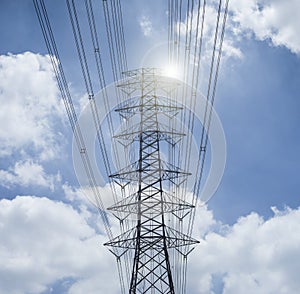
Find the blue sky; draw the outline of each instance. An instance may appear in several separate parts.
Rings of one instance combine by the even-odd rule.
[[[298,32],[300,24],[300,4],[296,1],[243,1],[231,0],[224,53],[218,84],[215,108],[222,122],[227,144],[227,160],[223,178],[218,190],[206,206],[199,209],[196,220],[195,231],[201,242],[190,263],[190,269],[188,293],[296,293],[300,286],[296,273],[300,271],[300,212],[299,208],[300,140],[299,128],[300,52],[300,38]],[[117,280],[107,283],[116,270],[113,258],[102,245],[107,239],[105,235],[98,234],[102,230],[100,218],[78,189],[78,184],[73,170],[71,150],[72,136],[63,105],[52,74],[52,69],[46,57],[47,53],[31,0],[15,1],[1,0],[0,5],[0,140],[1,144],[0,155],[0,255],[3,260],[0,272],[0,293],[118,293]],[[158,1],[129,1],[123,5],[125,31],[129,69],[153,62],[151,55],[155,55],[160,49],[163,33],[167,32],[163,25],[166,15],[166,8]],[[45,1],[54,27],[58,45],[78,111],[83,100],[84,92],[75,52],[74,42],[69,28],[65,5],[60,1]],[[149,52],[149,59],[143,57]]]

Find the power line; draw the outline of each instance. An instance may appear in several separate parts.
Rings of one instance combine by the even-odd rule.
[[[201,75],[202,64],[206,12],[207,0],[168,0],[168,61],[177,68],[183,67],[184,85],[181,92],[157,81],[151,86],[151,79],[160,79],[159,73],[152,68],[132,71],[128,71],[127,57],[121,0],[104,0],[102,4],[103,18],[112,75],[115,82],[125,77],[125,81],[115,88],[119,114],[118,118],[113,117],[106,86],[107,73],[103,63],[97,24],[92,0],[85,0],[86,16],[89,28],[94,59],[94,63],[89,60],[88,47],[83,37],[80,20],[74,0],[66,0],[68,12],[84,83],[88,97],[100,152],[113,196],[115,210],[122,206],[125,210],[113,213],[119,219],[121,235],[114,238],[111,229],[109,219],[104,207],[84,139],[76,114],[51,27],[44,0],[33,0],[34,4],[53,68],[88,180],[89,186],[94,195],[96,203],[112,246],[111,252],[116,256],[121,289],[121,293],[125,293],[125,288],[130,288],[131,293],[145,293],[151,289],[161,289],[159,293],[166,293],[166,281],[171,290],[167,293],[185,293],[187,277],[187,257],[191,251],[190,244],[184,243],[180,246],[175,246],[176,250],[171,250],[169,235],[172,231],[177,242],[183,232],[188,231],[185,240],[191,240],[196,209],[165,211],[165,205],[170,205],[164,193],[172,193],[173,205],[180,205],[174,199],[187,203],[187,179],[182,180],[179,175],[190,169],[192,136],[200,130],[195,128],[195,110]],[[193,187],[193,198],[189,208],[196,208],[200,191],[213,108],[214,104],[228,9],[228,0],[226,0],[224,11],[222,11],[222,0],[219,1],[209,69],[204,117],[200,134],[199,155],[196,165],[196,175]],[[112,169],[101,119],[95,97],[95,81],[91,68],[91,64],[95,64],[101,94],[99,98],[104,105],[107,114],[105,119],[107,124],[110,137],[115,137],[115,124],[124,124],[122,141],[139,134],[139,155],[131,156],[135,149],[134,139],[123,145],[129,167],[114,173]],[[146,194],[145,207],[140,202],[139,209],[148,207],[155,217],[144,217],[144,225],[148,223],[152,231],[148,235],[140,221],[140,229],[130,231],[132,223],[128,217],[134,204],[127,199],[143,200]],[[154,231],[162,237],[163,242],[161,251],[148,247],[144,234],[153,237]],[[141,99],[153,98],[157,103],[141,106],[131,97],[135,92],[136,86],[145,91]],[[129,232],[135,232],[135,249],[134,253],[127,248],[121,248],[120,243],[129,244]],[[144,117],[138,127],[130,124],[130,116],[141,113],[144,108]],[[155,206],[149,208],[147,202],[151,198],[155,199],[156,193],[160,194],[159,204],[161,209],[158,215]],[[157,111],[166,113],[169,121],[164,128],[157,116]],[[116,159],[118,168],[122,166],[118,151],[113,143],[112,156]],[[159,85],[163,85],[167,98],[162,98],[157,94]],[[163,164],[161,155],[167,149],[170,161]],[[188,132],[184,141],[176,139],[177,134],[183,134],[185,129]],[[170,232],[161,229],[167,220],[170,224]],[[137,172],[139,179],[139,189],[134,183]],[[185,33],[182,28],[182,16],[185,15]],[[169,179],[167,187],[161,182],[164,177]],[[141,262],[141,258],[148,260],[152,268],[147,267],[149,263]],[[132,161],[138,157],[139,167]],[[148,122],[151,135],[145,130]],[[143,184],[148,187],[147,194],[143,189]],[[159,170],[150,171],[156,164]],[[146,242],[145,248],[138,242]],[[177,108],[177,113],[173,115],[174,108]],[[158,258],[162,258],[163,262],[158,262]],[[182,171],[175,166],[182,166]],[[162,278],[158,279],[158,271]],[[167,141],[166,147],[162,142]],[[222,12],[223,19],[220,25]],[[180,116],[180,121],[175,116]]]

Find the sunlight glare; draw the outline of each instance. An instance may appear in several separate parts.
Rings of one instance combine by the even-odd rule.
[[[163,75],[169,77],[173,78],[177,78],[178,79],[180,77],[178,67],[175,65],[168,65],[163,68]]]

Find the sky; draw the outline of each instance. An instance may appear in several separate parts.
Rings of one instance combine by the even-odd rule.
[[[207,205],[198,208],[194,232],[200,241],[189,262],[188,294],[212,293],[217,294],[243,293],[298,293],[300,286],[298,275],[300,268],[300,210],[299,206],[300,142],[300,102],[299,98],[300,84],[300,2],[296,0],[284,1],[251,0],[247,1],[231,0],[215,105],[223,127],[227,144],[226,165],[222,180],[217,191]],[[0,294],[45,293],[119,293],[114,257],[101,245],[108,240],[102,232],[101,218],[80,191],[72,163],[72,133],[56,84],[32,1],[0,0],[0,208]],[[166,29],[161,25],[166,16],[166,8],[158,1],[139,1],[129,0],[123,6],[125,32],[129,67],[136,68],[151,63],[151,55],[161,48],[162,34]],[[84,91],[78,70],[73,39],[68,24],[65,6],[61,0],[46,1],[73,96],[78,112],[84,102]]]

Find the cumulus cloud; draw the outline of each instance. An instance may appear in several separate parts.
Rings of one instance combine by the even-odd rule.
[[[99,194],[95,194],[95,190],[90,187],[74,187],[66,183],[62,186],[65,198],[80,209],[82,215],[83,215],[90,219],[96,226],[100,231],[105,232],[106,230],[102,220],[101,216],[97,214],[96,215],[91,213],[90,210],[97,211],[97,209],[102,207],[107,208],[111,206],[115,203],[115,199],[111,188],[109,184],[103,187],[99,186],[97,188]],[[119,226],[119,220],[108,211],[107,212],[107,216],[111,226],[110,228],[114,235],[120,235]],[[119,196],[121,193],[119,190]]]
[[[119,293],[117,273],[114,258],[102,245],[108,238],[100,234],[89,223],[89,216],[61,202],[52,201],[46,198],[38,198],[30,196],[19,196],[12,200],[0,200],[0,207],[1,260],[0,279],[0,293],[41,293],[60,281],[66,281],[66,292],[74,294],[81,293]],[[274,216],[266,221],[255,212],[243,217],[231,226],[222,224],[214,219],[212,212],[203,207],[199,211],[195,226],[195,234],[201,237],[201,242],[191,254],[189,261],[188,278],[188,293],[194,294],[205,293],[286,293],[297,294],[300,286],[298,276],[300,260],[300,236],[299,231],[300,209],[286,209],[282,212],[273,207]],[[216,292],[216,283],[220,290]]]
[[[217,7],[207,4],[205,10],[205,15],[203,27],[203,37],[202,54],[202,58],[206,61],[210,61],[213,47],[214,43],[214,38],[218,13]],[[200,36],[201,20],[203,12],[202,6],[199,11],[200,14],[199,23],[198,22],[198,10],[196,9],[182,22],[177,24],[177,33],[179,30],[181,35],[184,36],[191,31],[193,39],[195,39],[197,28],[197,23],[198,23],[198,37]],[[231,57],[239,59],[243,57],[242,51],[235,45],[235,41],[232,37],[231,34],[227,34],[223,42],[223,46],[222,48],[224,57]],[[219,27],[222,25],[223,12],[221,15]],[[229,29],[231,30],[231,26]]]
[[[108,239],[104,236],[97,234],[94,229],[87,224],[87,220],[77,211],[70,206],[60,202],[55,202],[45,198],[38,198],[30,196],[19,196],[12,200],[0,200],[0,233],[1,237],[0,244],[1,263],[0,276],[0,293],[22,294],[27,293],[41,293],[52,288],[51,285],[65,279],[71,280],[68,293],[101,293],[105,289],[109,289],[109,293],[118,293],[117,277],[113,278],[116,274],[113,256],[101,245]]]
[[[298,33],[298,29],[300,26],[300,3],[298,0],[284,1],[276,0],[272,1],[262,0],[253,0],[247,1],[231,0],[230,3],[231,16],[235,29],[235,33],[238,35],[254,35],[259,40],[270,40],[273,45],[278,46],[285,46],[292,52],[299,54],[300,52],[300,37]]]
[[[263,41],[267,41],[274,46],[284,46],[294,53],[300,54],[300,37],[298,33],[298,29],[300,25],[300,2],[296,0],[288,1],[284,1],[276,0],[271,2],[266,0],[252,0],[248,1],[230,0],[229,11],[229,15],[227,19],[226,31],[226,35],[223,46],[223,55],[226,57],[243,58],[243,54],[239,42],[243,37],[250,38],[254,36],[257,40]],[[213,42],[213,38],[217,15],[217,7],[208,3],[206,6],[204,28],[204,57],[210,55],[205,53],[211,53]],[[197,17],[196,9],[185,21],[181,23],[180,28],[181,34],[185,36],[186,28],[195,34]],[[190,22],[191,18],[193,20],[191,26]]]
[[[99,207],[99,200],[103,205],[103,207],[109,207],[113,205],[115,200],[114,195],[112,191],[111,186],[108,184],[103,187],[99,186],[97,187],[98,193],[99,191],[100,198],[96,195],[94,190],[90,187],[82,187],[78,188],[71,186],[67,183],[66,183],[62,186],[66,199],[67,199],[72,202],[76,202],[81,203],[88,205],[92,205],[95,207]],[[121,192],[118,194],[121,195]],[[118,188],[117,186],[116,189]]]
[[[50,62],[48,57],[28,52],[17,54],[0,55],[0,102],[1,106],[0,127],[0,134],[1,146],[0,157],[9,156],[15,152],[26,153],[35,153],[40,160],[48,160],[57,157],[59,146],[58,142],[63,136],[55,130],[55,125],[60,122],[63,112],[63,108],[60,104],[57,87]]]
[[[283,211],[279,211],[273,208],[275,214],[272,218],[265,220],[255,212],[239,219],[233,226],[226,226],[221,230],[224,232],[210,232],[202,239],[200,244],[197,248],[190,263],[190,272],[197,273],[197,280],[194,275],[189,276],[192,283],[189,293],[213,293],[214,284],[213,281],[217,279],[217,283],[222,284],[222,294],[237,293],[297,293],[300,287],[300,283],[297,277],[300,267],[300,236],[299,232],[300,209],[287,209]]]
[[[19,161],[15,163],[14,167],[12,167],[7,170],[0,170],[0,177],[1,185],[8,188],[14,185],[18,185],[27,187],[35,185],[48,188],[54,191],[55,183],[60,182],[60,174],[52,175],[48,175],[44,170],[43,166],[31,160],[24,161]]]

